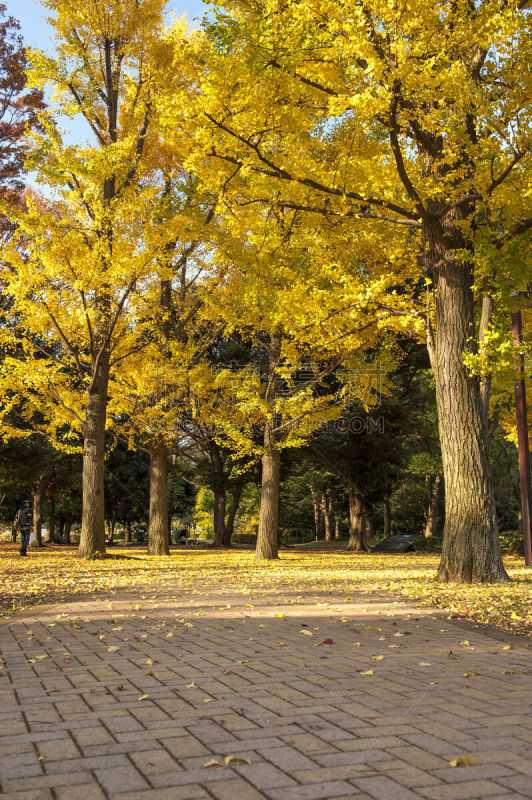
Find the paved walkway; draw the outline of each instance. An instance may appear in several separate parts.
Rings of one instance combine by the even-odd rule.
[[[450,620],[435,609],[407,604],[390,597],[331,595],[265,599],[262,605],[247,603],[245,595],[224,593],[223,586],[209,594],[170,598],[167,592],[105,596],[42,606],[8,619],[0,627],[0,643],[5,664],[0,679],[0,773],[3,800],[198,800],[205,797],[220,800],[323,800],[327,798],[372,800],[504,800],[532,797],[532,651],[519,642]],[[464,757],[471,765],[450,766]]]

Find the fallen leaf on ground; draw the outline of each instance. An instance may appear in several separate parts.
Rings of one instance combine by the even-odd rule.
[[[251,761],[249,759],[233,755],[229,755],[224,758],[225,765],[236,764],[251,764]]]
[[[451,767],[469,767],[475,763],[475,759],[470,756],[460,756],[449,762]]]

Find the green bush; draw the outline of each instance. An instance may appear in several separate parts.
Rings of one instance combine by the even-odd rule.
[[[437,534],[427,538],[423,537],[413,543],[413,549],[417,552],[432,553],[436,552],[437,553],[441,552],[442,548],[443,538],[441,534]]]
[[[247,533],[242,533],[238,534],[234,534],[232,538],[232,542],[234,545],[245,544],[256,544],[256,538],[255,534]]]
[[[500,533],[500,538],[501,552],[504,554],[514,554],[524,556],[524,546],[523,533],[520,531],[504,531]]]

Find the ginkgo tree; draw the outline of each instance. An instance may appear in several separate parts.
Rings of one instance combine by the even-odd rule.
[[[530,201],[532,38],[527,0],[483,0],[475,4],[442,0],[434,3],[343,0],[331,4],[315,0],[286,3],[280,0],[225,0],[207,29],[212,45],[203,66],[203,105],[195,135],[198,148],[213,164],[205,180],[224,186],[228,197],[231,185],[242,173],[251,177],[253,202],[269,204],[273,195],[278,206],[329,219],[333,238],[345,224],[351,228],[354,244],[372,230],[387,230],[389,262],[403,261],[402,291],[419,302],[425,280],[427,340],[435,378],[446,495],[445,537],[439,575],[442,581],[487,582],[508,580],[500,555],[489,453],[487,417],[489,381],[474,375],[466,362],[490,328],[493,305],[506,299],[499,280],[520,290],[529,279],[532,208]]]
[[[316,428],[340,415],[344,406],[357,397],[369,406],[378,399],[377,387],[368,384],[368,375],[375,375],[374,362],[378,357],[383,375],[393,364],[393,337],[387,335],[400,328],[415,334],[419,321],[415,314],[407,315],[402,296],[393,290],[396,278],[386,256],[381,236],[372,235],[354,252],[345,234],[330,245],[328,224],[304,224],[299,211],[271,207],[265,211],[260,204],[248,202],[248,178],[242,178],[236,203],[229,197],[219,199],[220,232],[214,257],[224,265],[225,278],[218,292],[208,297],[207,308],[224,320],[227,334],[235,332],[251,347],[250,361],[239,370],[227,371],[223,377],[233,388],[227,408],[222,404],[209,410],[219,429],[218,437],[239,456],[260,459],[262,468],[260,509],[256,556],[258,560],[278,557],[278,515],[281,457],[282,449],[298,447],[308,439]],[[371,277],[365,268],[365,258],[380,264]]]
[[[153,76],[158,62],[157,44],[162,30],[163,0],[67,0],[49,0],[50,20],[56,34],[56,50],[53,56],[34,50],[30,55],[30,81],[38,87],[52,86],[51,110],[41,115],[42,132],[31,135],[29,164],[53,200],[45,210],[29,198],[27,211],[16,214],[17,234],[11,248],[3,253],[2,280],[13,299],[19,340],[24,343],[24,356],[18,367],[30,375],[35,389],[49,407],[49,425],[68,423],[83,434],[83,508],[80,553],[89,557],[105,550],[103,481],[105,429],[110,375],[126,358],[143,346],[142,336],[130,320],[138,318],[144,284],[157,268],[159,254],[177,235],[171,223],[161,214],[162,178],[159,168],[159,142],[154,126]],[[88,141],[72,145],[60,126],[80,116],[87,122]]]

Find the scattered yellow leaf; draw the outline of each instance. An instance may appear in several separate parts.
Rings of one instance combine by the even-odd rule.
[[[451,767],[469,767],[475,763],[475,759],[470,756],[460,756],[449,762]]]

